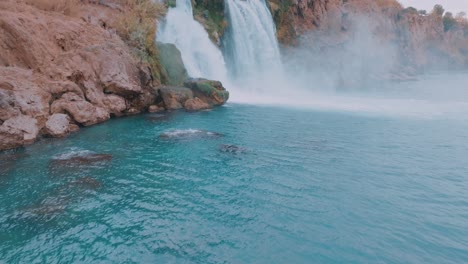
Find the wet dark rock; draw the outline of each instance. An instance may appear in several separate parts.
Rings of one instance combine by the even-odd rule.
[[[54,167],[58,166],[60,167],[64,166],[66,167],[93,165],[97,164],[106,163],[112,161],[112,155],[110,154],[105,154],[90,153],[86,154],[82,154],[68,157],[64,158],[56,158],[52,159],[49,163],[50,166]]]
[[[87,176],[85,177],[81,177],[66,184],[62,185],[48,193],[44,198],[20,211],[17,217],[24,219],[29,219],[39,221],[47,221],[51,220],[65,212],[66,209],[72,204],[78,202],[86,197],[90,193],[87,191],[95,191],[102,187],[102,182],[92,177]]]
[[[174,115],[174,112],[164,112],[162,113],[151,114],[146,117],[146,119],[147,121],[158,122],[170,120]]]
[[[219,151],[221,152],[235,154],[241,154],[247,152],[247,149],[239,146],[233,145],[231,145],[223,144],[219,146]]]
[[[70,200],[70,198],[65,195],[57,195],[55,196],[48,196],[37,202],[19,211],[15,218],[18,220],[24,220],[28,219],[42,222],[46,222],[51,220],[63,213],[64,213],[67,206]]]
[[[102,187],[102,182],[94,178],[89,176],[85,176],[77,179],[69,183],[67,187],[70,188],[77,188],[89,190],[96,190]]]
[[[8,151],[1,153],[0,154],[0,177],[5,176],[12,170],[14,169],[18,161],[28,156],[27,154],[19,150],[11,150],[13,151]]]

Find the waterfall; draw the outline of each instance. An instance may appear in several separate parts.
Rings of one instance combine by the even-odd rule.
[[[177,0],[175,8],[170,8],[166,17],[165,21],[162,22],[158,31],[158,41],[162,42],[175,44],[181,53],[183,61],[188,73],[192,77],[200,77],[223,81],[227,81],[227,70],[223,55],[216,45],[212,43],[208,34],[200,23],[194,20],[191,0]]]
[[[270,74],[281,73],[281,60],[278,42],[276,36],[276,29],[270,12],[264,0],[225,0],[227,13],[229,21],[229,26],[224,41],[224,48],[231,75],[236,79],[245,79],[256,78]]]

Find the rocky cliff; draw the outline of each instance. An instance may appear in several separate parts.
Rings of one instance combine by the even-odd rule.
[[[422,14],[411,8],[405,9],[395,0],[270,0],[270,5],[277,27],[278,38],[285,46],[304,44],[303,36],[315,36],[310,38],[308,42],[323,42],[320,36],[327,35],[327,42],[334,38],[334,44],[339,45],[344,43],[355,35],[364,20],[371,33],[380,39],[388,41],[398,49],[401,64],[419,69],[432,68],[443,68],[450,67],[459,68],[468,66],[468,30],[466,26],[445,30],[443,20],[441,16]]]
[[[61,137],[79,129],[80,127],[93,125],[114,117],[133,114],[148,110],[157,111],[168,108],[160,94],[161,86],[176,75],[169,76],[164,66],[160,62],[158,52],[154,43],[156,19],[153,13],[159,8],[150,1],[139,1],[145,6],[135,6],[135,1],[118,0],[112,1],[28,1],[2,0],[0,6],[0,150],[18,147],[33,142],[41,136]],[[178,83],[182,85],[186,77],[183,65],[177,68],[182,74]],[[212,107],[208,103],[204,102],[198,108]],[[192,103],[188,110],[197,110],[197,105]],[[59,6],[62,2],[68,5]],[[182,63],[179,57],[176,62]]]

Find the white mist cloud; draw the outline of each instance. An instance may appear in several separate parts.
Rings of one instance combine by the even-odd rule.
[[[412,6],[417,8],[420,9],[424,9],[428,11],[432,10],[432,9],[436,4],[440,4],[448,11],[455,13],[462,11],[468,12],[468,0],[400,0],[400,4],[401,3],[406,7]]]

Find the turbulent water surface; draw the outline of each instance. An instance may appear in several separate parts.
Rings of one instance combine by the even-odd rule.
[[[66,139],[47,139],[20,151],[3,153],[0,157],[0,263],[57,262],[230,263],[466,263],[468,259],[468,121],[444,118],[386,117],[229,104],[216,110],[191,114],[177,113],[169,115],[151,114],[114,120],[86,129]]]

